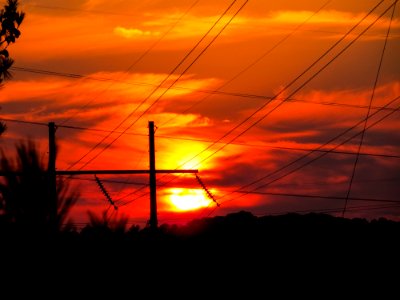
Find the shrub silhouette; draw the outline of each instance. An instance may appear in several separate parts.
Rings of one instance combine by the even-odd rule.
[[[12,226],[12,228],[25,232],[34,232],[39,233],[59,231],[67,224],[66,228],[70,228],[69,224],[68,216],[72,208],[78,199],[78,192],[71,192],[68,183],[60,179],[57,180],[57,214],[56,219],[52,218],[52,201],[49,191],[49,179],[46,166],[35,144],[31,141],[21,142],[16,146],[17,156],[15,160],[2,151],[0,165],[1,170],[8,173],[0,179],[0,210],[4,223]],[[22,175],[12,174],[17,171],[23,172]]]

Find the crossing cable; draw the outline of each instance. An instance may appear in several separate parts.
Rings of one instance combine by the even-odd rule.
[[[103,182],[114,184],[126,184],[139,186],[143,186],[148,185],[148,183],[138,182],[133,182],[131,181],[127,183],[125,181],[113,180],[105,179],[101,179],[102,183]],[[60,175],[70,180],[74,180],[87,181],[95,182],[97,180],[93,179],[80,177],[73,176],[75,177],[71,177],[68,175]]]
[[[391,28],[394,15],[396,8],[396,4],[394,4],[392,12],[391,17],[387,31],[386,36],[381,54],[377,71],[373,88],[367,112],[367,117],[364,123],[359,144],[358,146],[357,153],[353,166],[351,175],[344,205],[342,213],[342,217],[346,216],[345,215],[353,183],[360,155],[361,149],[363,145],[366,129],[368,121],[368,117],[370,113],[373,100],[374,99],[380,75],[384,57]]]
[[[86,76],[87,75],[64,73],[40,69],[36,69],[23,67],[18,67],[14,66],[10,68],[15,71],[26,72],[48,75],[49,76],[54,76],[76,78],[76,79],[81,78],[90,80],[101,81],[107,81],[120,82],[126,84],[138,86],[147,86],[154,87],[158,85],[154,84],[141,82],[134,82],[128,81],[109,78]],[[272,96],[266,96],[248,93],[232,92],[226,92],[218,90],[207,90],[195,89],[187,87],[179,86],[175,86],[170,89],[179,90],[183,90],[211,95],[218,95],[229,96],[252,99],[268,100],[277,101],[282,101],[286,99],[280,98],[272,99]],[[291,98],[286,100],[289,102],[294,102],[327,106],[334,106],[343,107],[364,109],[368,109],[368,105],[360,105],[327,101],[316,101],[301,99],[297,99]],[[382,108],[379,106],[372,106],[371,109],[377,109]],[[112,132],[112,130],[102,130],[105,132]],[[91,128],[86,128],[82,127],[82,129],[89,130]],[[114,131],[114,133],[122,133],[119,131]],[[74,128],[77,126],[72,126],[70,127]],[[132,134],[127,132],[124,134]],[[385,108],[389,110],[391,108]],[[66,125],[65,128],[69,128]]]
[[[143,60],[145,56],[149,53],[167,36],[178,24],[190,11],[194,7],[197,5],[200,0],[196,0],[176,21],[167,31],[140,56],[130,65],[125,73],[129,72],[132,69],[141,61]],[[81,108],[85,107],[94,101],[100,94],[96,96],[84,105]],[[100,93],[103,93],[113,86],[114,83],[112,83],[104,90]],[[61,123],[64,124],[72,119],[72,115],[70,118],[68,118]],[[117,129],[123,124],[121,124],[115,129]],[[107,137],[105,139],[100,142],[100,144],[104,141]],[[114,82],[117,82],[122,80],[118,80]]]
[[[303,210],[289,211],[279,212],[265,213],[255,214],[259,216],[272,215],[281,215],[291,213],[340,213],[343,209],[342,207],[338,208],[327,208],[315,209]],[[363,211],[374,210],[390,208],[400,208],[400,204],[384,205],[381,204],[377,205],[370,205],[352,206],[348,208],[348,210],[355,211]]]
[[[219,198],[220,200],[229,196],[235,193],[239,193],[240,195],[224,201],[220,204],[222,205],[228,202],[235,201],[241,198],[246,195],[265,187],[286,177],[303,168],[338,148],[351,140],[361,134],[361,131],[357,132],[357,133],[334,147],[323,152],[318,156],[309,161],[304,163],[296,168],[291,170],[277,178],[274,179],[265,184],[256,187],[249,191],[245,191],[244,189],[248,188],[272,176],[297,163],[306,158],[312,154],[318,152],[318,150],[329,145],[333,142],[338,139],[365,122],[365,118],[356,124],[337,135],[325,143],[294,160],[274,171],[252,182],[232,191],[227,193]],[[395,110],[382,117],[366,128],[366,130],[371,128],[396,112],[400,110],[400,105]],[[400,95],[386,104],[385,106],[388,106],[400,99]],[[380,112],[378,111],[370,115],[369,118],[371,118],[376,114]],[[208,216],[212,214],[216,210],[213,210]],[[200,214],[202,215],[208,207]]]
[[[290,94],[286,99],[293,97],[297,93],[316,77],[349,48],[366,32],[381,18],[386,14],[386,12],[395,4],[392,4],[378,18],[365,29],[353,40],[344,48],[324,65],[308,79],[292,92]],[[288,102],[284,99],[283,101],[270,110],[255,121],[242,131],[227,142],[222,146],[196,164],[196,166],[215,155],[257,125],[286,102]],[[364,19],[372,13],[375,8],[380,5],[383,1],[381,1],[378,5],[373,8],[370,12],[347,33],[326,52],[297,77],[287,85],[275,96],[273,98],[279,97],[286,90],[313,67],[335,47],[351,33]],[[231,133],[249,120],[259,112],[265,108],[271,101],[270,99],[261,107],[254,112],[244,120],[237,125],[232,129],[222,136],[218,141],[219,141],[226,137]],[[183,164],[183,165],[189,162],[216,144],[213,144],[208,147],[199,153]],[[396,0],[395,3],[396,3],[400,0]]]
[[[195,0],[189,8],[178,18],[174,24],[168,28],[168,30],[164,32],[158,40],[157,40],[143,53],[131,64],[125,72],[125,74],[132,70],[135,66],[143,60],[158,44],[173,30],[190,11],[197,5],[200,0]],[[86,107],[99,97],[102,94],[111,88],[114,84],[115,83],[111,83],[111,84],[93,98],[88,102],[81,107],[80,109],[82,109]],[[64,120],[61,124],[65,124],[72,119],[75,115]]]
[[[303,194],[281,193],[267,192],[245,191],[241,191],[239,193],[252,194],[263,195],[280,196],[289,197],[306,198],[325,199],[340,200],[344,200],[347,198],[345,197],[335,196],[315,195]],[[400,204],[400,200],[385,199],[369,198],[351,197],[353,198],[348,198],[353,201],[374,202],[396,203]]]
[[[367,128],[368,129],[374,126],[385,118],[389,116],[398,111],[399,111],[400,106],[390,113],[379,120]],[[48,126],[46,125],[48,124],[44,123],[21,121],[22,123],[25,123],[37,125]],[[380,109],[382,110],[386,109],[388,105],[392,104],[392,103],[400,98],[400,97],[398,97],[393,100]],[[336,148],[342,145],[353,138],[359,135],[361,133],[358,133],[352,137],[336,147],[334,148]],[[143,187],[137,191],[134,192],[124,196],[117,200],[117,201],[122,199],[137,192],[146,187]],[[323,155],[334,152],[331,148],[330,150],[323,150]],[[300,158],[300,159],[311,154],[314,150],[315,152],[320,151],[322,151],[318,149],[314,149],[312,152]],[[356,127],[361,124],[364,120],[363,120],[351,128],[350,129],[350,130]],[[122,205],[126,205],[132,202],[137,199],[133,200],[127,202]],[[325,145],[321,145],[320,147],[324,147],[332,141],[328,141]],[[235,199],[230,199],[232,200],[224,201],[223,203],[230,201],[237,200]],[[380,111],[377,112],[370,115],[370,118],[374,115]],[[235,191],[230,193],[231,194],[235,192],[244,192],[242,191]],[[143,195],[138,198],[140,198],[147,195],[148,194],[143,194]],[[256,183],[257,182],[254,182],[248,185],[249,186]],[[19,121],[21,120],[13,120],[11,121],[16,121],[21,122]],[[228,195],[224,195],[221,199],[227,196]],[[278,147],[281,148],[287,148],[285,147]],[[309,150],[305,149],[303,150],[307,151]],[[7,119],[5,119],[9,121],[11,120]],[[349,131],[348,129],[345,133]],[[343,152],[339,152],[337,153],[341,153]],[[394,156],[390,156],[388,157],[392,157]],[[340,134],[343,135],[344,133]],[[265,179],[265,176],[264,178],[261,179]],[[241,189],[244,188],[243,186]],[[318,157],[319,158],[323,156]]]
[[[276,99],[282,94],[291,86],[311,69],[327,55],[342,41],[353,31],[370,15],[385,1],[382,0],[374,7],[356,24],[344,35],[336,42],[315,61],[313,63],[297,76],[278,93],[259,108],[234,127],[231,129],[216,141],[188,160],[179,166],[178,168],[183,166],[197,157],[215,145],[248,121],[259,112],[264,109],[267,105],[271,103],[272,99]],[[284,103],[306,85],[335,60],[339,56],[346,50],[365,32],[379,19],[385,14],[383,14],[354,40],[345,48],[337,55],[321,68],[312,76],[304,83],[287,97],[283,101],[270,111],[233,138],[208,156],[200,161],[197,165],[207,160],[222,150],[264,119]]]
[[[237,142],[231,144],[238,145],[247,147],[258,148],[266,148],[278,150],[296,151],[300,151],[307,152],[314,150],[317,152],[326,152],[339,154],[352,155],[357,155],[357,152],[345,151],[340,151],[321,149],[311,149],[309,148],[295,147],[275,146],[267,144],[258,144],[241,143]],[[59,128],[63,128],[67,129],[88,131],[97,132],[105,132],[107,133],[111,131],[98,128],[82,127],[78,126],[62,125],[55,124]],[[189,138],[172,136],[158,135],[157,134],[157,138],[175,140],[194,141],[208,143],[213,143],[214,141],[205,139],[195,138]],[[19,123],[31,125],[35,125],[44,126],[48,127],[48,123],[40,122],[34,122],[16,119],[6,118],[0,118],[0,121]],[[389,154],[385,153],[380,153],[360,152],[359,156],[379,157],[400,159],[400,155]],[[388,107],[384,107],[380,107],[381,110],[386,110],[391,111],[398,112],[398,109]],[[126,135],[140,136],[147,137],[147,134],[143,134],[127,132]],[[121,181],[115,181],[102,179],[103,182],[119,183],[122,184],[125,182]],[[73,177],[76,179],[86,180],[87,179]],[[136,184],[143,185],[142,183],[131,183]]]
[[[185,162],[178,166],[177,169],[183,166],[202,154],[203,153],[211,148],[248,121],[254,116],[265,108],[272,100],[277,98],[287,90],[291,86],[310,70],[327,55],[339,44],[344,40],[366,19],[385,1],[382,0],[375,6],[345,34],[308,67],[297,76],[278,93],[259,108],[234,127],[227,132],[216,141]],[[351,46],[381,18],[387,13],[394,4],[393,3],[352,41],[344,48],[310,77],[293,92],[281,102],[260,118],[251,124],[245,129],[223,145],[196,164],[195,167],[207,160],[216,154],[221,151],[263,120],[293,96],[297,93],[331,64],[335,60],[347,50]],[[396,0],[395,3],[396,3],[400,0]]]
[[[228,12],[237,0],[233,0],[228,7],[220,16],[214,23],[211,27],[201,38],[194,46],[181,60],[173,69],[162,81],[159,85],[155,87],[149,95],[145,98],[136,106],[134,110],[129,113],[114,129],[114,130],[101,140],[79,159],[68,168],[70,169],[74,166],[82,161],[85,157],[91,153],[96,149],[108,138],[112,135],[112,132],[118,130],[129,118],[133,116],[140,107],[144,105],[147,100],[151,98],[177,70],[189,57],[199,46],[202,42],[209,34],[220,21]],[[109,143],[96,155],[82,166],[79,168],[81,169],[87,165],[96,158],[107,149],[129,129],[133,126],[133,123],[130,127],[124,130],[111,143]]]
[[[180,80],[180,79],[208,49],[222,33],[233,20],[237,15],[245,6],[249,0],[246,0],[244,3],[229,20],[200,53],[198,55],[180,75],[173,81],[169,87],[165,89],[163,93],[146,109],[140,114],[136,120],[131,123],[128,127],[124,129],[122,133],[121,133],[109,143],[99,152],[89,160],[83,164],[82,168],[89,164],[99,156],[113,144],[127,131],[134,125],[163,97],[170,89],[174,84]],[[145,102],[142,102],[141,106]],[[148,96],[145,100],[149,98]],[[125,119],[126,120],[129,118]]]
[[[123,196],[118,199],[117,199],[119,207],[126,206],[142,198],[143,198],[149,194],[150,193],[146,192],[132,199],[123,201],[121,200],[123,199],[136,194],[140,191],[144,189],[144,187],[139,189],[138,189],[128,194]]]
[[[220,198],[220,199],[230,195],[234,193],[240,192],[244,192],[243,189],[262,181],[267,178],[272,176],[289,167],[293,165],[316,152],[311,150],[310,152],[302,156],[280,168],[236,190],[227,194]],[[310,160],[291,170],[277,178],[259,186],[253,189],[252,191],[255,191],[265,187],[294,173],[331,152],[329,151],[322,153]],[[330,149],[334,150],[343,145],[356,137],[361,134],[362,131],[360,131],[355,134]],[[366,129],[367,130],[371,128],[393,114],[395,112],[390,112],[373,123],[369,125]],[[347,133],[352,129],[363,123],[366,120],[362,120],[354,126],[345,131]],[[321,146],[320,147],[326,146],[338,137],[342,135],[342,133]],[[246,194],[244,193],[238,197],[223,202],[223,203],[235,200],[241,197]],[[390,102],[391,103],[400,99],[400,95]],[[400,106],[398,106],[396,111],[400,111]],[[371,118],[372,114],[368,117]]]
[[[248,65],[233,77],[221,85],[211,93],[206,96],[200,100],[196,102],[188,108],[182,111],[180,114],[185,114],[211,97],[211,95],[217,94],[222,92],[220,90],[227,86],[249,70],[271,53],[282,44],[292,36],[302,27],[306,24],[316,15],[328,5],[333,0],[328,0],[316,11],[304,21],[300,24],[292,31],[281,39],[254,61]],[[177,115],[170,119],[160,125],[162,127],[176,119]],[[265,100],[265,95],[260,97]],[[268,99],[271,100],[273,99]]]
[[[32,125],[44,126],[48,127],[48,123],[41,122],[37,122],[21,120],[6,118],[0,118],[1,121],[10,122],[25,124]]]

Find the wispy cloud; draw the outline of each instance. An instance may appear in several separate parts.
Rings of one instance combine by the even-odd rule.
[[[141,37],[156,36],[160,35],[160,32],[146,31],[141,30],[136,28],[127,28],[119,26],[114,28],[114,33],[119,36],[130,39],[133,38]]]

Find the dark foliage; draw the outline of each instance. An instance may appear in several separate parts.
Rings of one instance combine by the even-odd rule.
[[[0,89],[2,83],[7,79],[11,78],[11,74],[9,70],[15,61],[11,58],[7,49],[10,44],[15,42],[21,35],[19,28],[25,17],[25,13],[18,11],[19,4],[18,0],[7,0],[7,3],[4,7],[0,12]],[[7,129],[4,123],[0,122],[0,135]]]
[[[1,156],[0,167],[3,172],[9,173],[0,180],[0,220],[3,226],[7,226],[10,231],[25,234],[34,237],[36,233],[40,235],[53,231],[59,231],[70,228],[68,220],[68,216],[71,209],[78,199],[78,194],[70,191],[66,182],[62,180],[57,180],[57,215],[56,220],[51,219],[52,201],[49,191],[49,185],[50,183],[45,162],[43,161],[37,148],[33,142],[29,141],[25,143],[21,142],[16,148],[18,156],[14,159],[6,155],[2,151]],[[12,172],[19,171],[25,173],[22,175],[17,175]]]
[[[16,39],[20,37],[21,33],[19,27],[23,21],[26,13],[18,11],[18,7],[19,3],[18,0],[8,0],[6,5],[4,7],[0,12],[0,26],[1,24],[0,33],[0,84],[4,80],[10,78],[9,68],[12,66],[13,62],[12,58],[9,55],[7,48],[11,43],[15,43]]]

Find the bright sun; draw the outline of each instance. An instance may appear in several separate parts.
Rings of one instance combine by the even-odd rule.
[[[207,198],[202,189],[190,189],[174,188],[169,190],[170,193],[169,198],[171,203],[175,210],[184,211],[195,210],[203,207],[207,207],[212,201]]]

